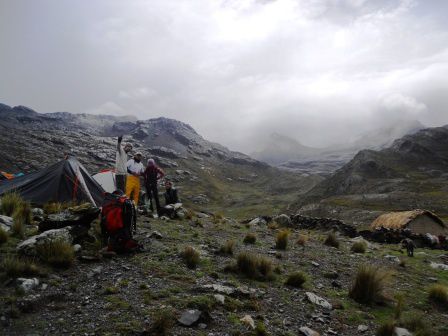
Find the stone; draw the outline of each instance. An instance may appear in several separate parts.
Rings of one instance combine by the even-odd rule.
[[[274,217],[274,221],[278,223],[281,227],[290,227],[292,226],[292,222],[290,218],[290,217],[285,214],[281,214],[281,215]]]
[[[331,283],[333,287],[338,288],[342,288],[342,284],[339,282],[335,280],[334,279]]]
[[[39,285],[39,279],[35,278],[28,279],[26,278],[19,278],[18,277],[17,282],[20,288],[24,290],[25,294]]]
[[[189,327],[192,326],[198,322],[201,317],[202,313],[201,311],[194,309],[190,309],[192,310],[188,310],[184,311],[178,321],[181,325]]]
[[[209,198],[205,195],[204,194],[200,194],[192,198],[193,203],[200,204],[206,204],[210,202]]]
[[[357,330],[362,333],[367,331],[369,328],[367,325],[358,325]]]
[[[195,215],[199,218],[209,218],[210,216],[208,214],[200,212],[199,212]]]
[[[55,214],[51,214],[46,217],[43,221],[39,223],[39,231],[45,231],[53,229],[58,229],[69,226],[84,226],[90,228],[91,222],[97,218],[101,210],[89,203],[86,203],[81,205],[69,208],[59,213]]]
[[[163,239],[163,235],[159,232],[157,231],[153,231],[150,236],[150,238],[161,239]]]
[[[65,227],[67,228],[49,230],[42,233],[38,235],[33,236],[27,240],[23,241],[17,245],[17,251],[21,254],[32,256],[36,256],[36,247],[47,243],[52,241],[59,240],[65,241],[71,244],[73,242],[73,238],[70,232],[70,227]]]
[[[430,266],[431,268],[445,271],[448,271],[448,265],[439,263],[430,262]]]
[[[249,225],[254,226],[260,226],[265,225],[267,224],[266,220],[261,217],[256,217],[258,218],[252,219],[249,223]]]
[[[0,228],[2,228],[5,232],[9,232],[13,223],[13,218],[8,216],[0,215]]]
[[[302,335],[309,336],[319,336],[321,335],[317,332],[308,327],[302,326],[304,327],[300,327],[299,331],[300,331]]]
[[[320,265],[320,264],[314,261],[312,261],[311,264],[315,267],[319,267]]]
[[[74,252],[76,253],[80,252],[82,248],[80,244],[75,244],[73,247]]]
[[[215,294],[214,297],[217,302],[221,304],[224,304],[225,303],[225,299],[224,295],[220,294]]]
[[[391,255],[386,255],[385,258],[391,261],[396,263],[400,263],[400,259],[398,257]]]
[[[332,305],[326,300],[320,297],[315,294],[310,292],[306,292],[305,294],[307,299],[312,303],[322,307],[326,309],[332,309]]]
[[[245,315],[244,317],[239,320],[245,325],[249,327],[253,330],[255,329],[255,323],[253,319],[250,315]]]
[[[35,216],[44,216],[44,214],[45,214],[43,209],[39,208],[33,208],[32,211],[32,215]]]
[[[231,295],[235,293],[235,289],[234,288],[218,284],[208,284],[201,287],[206,290],[212,290],[215,292],[222,294]]]
[[[412,336],[412,333],[407,330],[408,329],[397,327],[395,327],[394,334],[396,336]]]

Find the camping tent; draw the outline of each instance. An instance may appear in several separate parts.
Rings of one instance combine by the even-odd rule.
[[[409,229],[412,233],[421,234],[429,233],[433,235],[445,235],[448,233],[448,229],[444,222],[435,214],[426,210],[414,210],[410,211],[394,212],[384,214],[378,217],[371,225],[371,229],[383,228],[396,229]]]
[[[103,199],[104,190],[89,174],[79,161],[76,158],[70,157],[39,171],[15,178],[11,180],[5,181],[0,184],[0,195],[10,192],[16,191],[26,200],[32,203],[40,205],[50,202],[67,202],[71,201],[82,202],[86,201],[99,206]]]
[[[105,191],[111,193],[115,191],[116,189],[116,185],[115,174],[113,170],[104,170],[92,176],[95,181],[98,182]]]

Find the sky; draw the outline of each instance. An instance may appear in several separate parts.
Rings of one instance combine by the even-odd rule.
[[[0,102],[10,105],[26,105],[40,112],[68,111],[75,113],[134,115],[142,120],[161,116],[177,119],[190,124],[205,138],[247,153],[257,150],[272,132],[291,137],[306,145],[321,147],[352,140],[364,132],[407,120],[418,120],[428,126],[448,125],[448,0],[135,0],[0,0]]]

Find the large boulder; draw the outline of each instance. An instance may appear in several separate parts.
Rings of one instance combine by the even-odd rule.
[[[74,240],[73,231],[71,227],[66,227],[61,229],[55,229],[46,231],[38,235],[33,236],[23,241],[17,245],[17,249],[18,253],[29,256],[36,256],[36,247],[57,240],[61,240],[72,244]]]
[[[63,228],[69,226],[83,226],[89,228],[92,221],[98,217],[100,210],[96,207],[89,203],[85,203],[85,204],[69,208],[59,213],[53,214],[48,215],[39,225],[39,231],[47,231],[47,230]]]
[[[281,214],[281,215],[274,217],[274,220],[279,226],[284,227],[290,227],[292,226],[292,222],[290,218],[290,217],[285,214]]]

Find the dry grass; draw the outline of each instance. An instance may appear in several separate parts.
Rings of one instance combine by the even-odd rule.
[[[15,212],[15,210],[19,208],[23,202],[22,198],[20,196],[17,192],[10,192],[12,193],[7,193],[2,196],[1,198],[1,202],[0,211],[3,215],[10,216]]]
[[[286,250],[288,243],[290,232],[291,231],[287,229],[283,229],[278,232],[276,236],[276,248],[282,250]]]
[[[46,214],[52,214],[59,213],[71,207],[78,206],[77,202],[71,201],[67,202],[49,202],[43,205],[43,209]]]
[[[262,256],[257,255],[246,252],[243,252],[238,255],[236,265],[236,271],[243,274],[247,277],[251,279],[266,280],[271,280],[273,277],[273,264],[271,260]]]
[[[295,272],[291,274],[290,274],[287,279],[285,283],[286,285],[298,288],[302,288],[303,284],[307,281],[307,276],[305,273],[301,272]]]
[[[434,335],[429,324],[427,322],[425,318],[422,313],[410,313],[404,317],[401,324],[407,329],[412,332],[417,336],[430,336]]]
[[[340,244],[339,240],[338,240],[337,236],[334,232],[330,232],[332,233],[329,233],[324,242],[325,245],[337,248],[339,248]]]
[[[167,336],[171,334],[170,331],[174,325],[174,319],[173,321],[174,312],[164,309],[166,310],[160,310],[156,312],[152,319],[152,322],[148,330],[145,331],[144,335],[159,336]]]
[[[445,286],[440,284],[434,284],[429,288],[428,295],[429,300],[434,303],[440,305],[444,305],[442,306],[448,305],[448,287]]]
[[[234,250],[235,242],[234,240],[227,240],[224,245],[220,247],[219,253],[225,255],[233,255]]]
[[[308,235],[304,234],[300,234],[296,242],[299,246],[305,246],[307,243],[309,239]]]
[[[71,266],[74,262],[75,254],[72,245],[64,240],[59,239],[55,240],[41,244],[36,247],[36,251],[41,260],[50,265],[59,268],[67,268]]]
[[[279,226],[277,222],[273,221],[269,222],[271,223],[268,223],[267,227],[272,230],[278,229]]]
[[[7,242],[9,237],[8,233],[3,229],[0,226],[0,245]]]
[[[200,260],[200,255],[198,251],[194,248],[191,246],[186,246],[184,250],[181,255],[188,268],[194,268],[199,264]]]
[[[249,233],[244,237],[243,242],[246,244],[255,244],[256,240],[257,240],[257,236],[253,233]]]
[[[22,238],[24,238],[25,226],[31,224],[32,220],[32,213],[30,203],[22,201],[17,207],[14,212],[12,217],[13,219],[13,223],[11,227],[11,235]]]
[[[358,303],[365,304],[379,303],[384,301],[384,291],[387,281],[392,274],[376,266],[362,265],[358,270],[349,292],[349,296]]]
[[[367,244],[365,242],[361,241],[357,242],[355,242],[351,247],[351,251],[354,253],[365,253],[367,248]]]
[[[0,266],[1,270],[8,276],[13,278],[21,276],[30,276],[41,275],[42,272],[38,265],[28,259],[23,258],[19,258],[16,256],[8,255],[1,261]]]
[[[388,321],[379,326],[375,334],[377,336],[394,336],[395,334],[395,323],[392,321]]]

